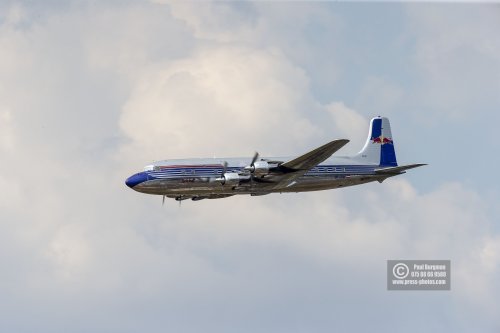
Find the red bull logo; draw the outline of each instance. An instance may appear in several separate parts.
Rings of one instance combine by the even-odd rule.
[[[378,137],[372,137],[372,143],[385,144],[393,144],[393,142],[392,138],[388,138],[381,135]]]
[[[385,138],[384,136],[382,143],[385,144],[393,144],[393,140],[390,138]]]

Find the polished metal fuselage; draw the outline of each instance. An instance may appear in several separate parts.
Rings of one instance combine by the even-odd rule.
[[[276,188],[272,176],[266,176],[264,181],[253,178],[236,185],[222,185],[217,179],[224,171],[224,162],[228,163],[225,172],[244,173],[244,167],[248,165],[248,159],[241,158],[219,159],[205,159],[169,160],[157,162],[147,167],[147,171],[137,174],[144,179],[132,188],[142,193],[162,195],[177,198],[215,198],[239,194],[262,195],[271,193],[317,191],[357,185],[375,181],[380,181],[388,177],[377,176],[374,171],[379,165],[364,165],[356,163],[348,157],[332,157],[313,168],[284,186]],[[288,157],[281,157],[277,158],[264,158],[269,161],[285,161],[291,159]]]

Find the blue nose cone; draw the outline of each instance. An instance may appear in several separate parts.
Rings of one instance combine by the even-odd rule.
[[[146,173],[145,172],[141,172],[133,175],[127,179],[126,179],[125,183],[128,187],[132,188],[137,185],[148,180],[148,177]]]

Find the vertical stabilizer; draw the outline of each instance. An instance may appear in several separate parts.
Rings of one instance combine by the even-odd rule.
[[[354,156],[354,159],[367,164],[374,164],[384,166],[397,166],[397,162],[390,125],[388,118],[382,117],[376,117],[371,120],[367,140],[362,150],[358,154]]]

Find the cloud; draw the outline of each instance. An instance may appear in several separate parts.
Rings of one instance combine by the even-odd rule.
[[[171,10],[172,16],[183,21],[192,30],[193,34],[196,38],[213,40],[222,43],[233,42],[242,38],[249,38],[258,18],[255,11],[256,11],[254,4],[250,3],[237,3],[239,4],[203,2],[203,3],[167,1],[169,9]]]
[[[447,117],[452,120],[460,119],[469,115],[471,110],[489,116],[495,110],[491,108],[491,101],[499,102],[497,91],[500,83],[500,67],[498,55],[500,51],[500,43],[496,35],[499,28],[498,13],[498,7],[492,4],[481,6],[471,6],[467,5],[449,6],[436,4],[432,6],[406,6],[411,28],[416,39],[415,48],[415,63],[421,70],[421,79],[423,83],[418,96],[430,107],[436,110],[435,117]],[[439,14],[444,11],[451,15],[444,17]]]
[[[346,149],[345,155],[351,155],[356,153],[361,150],[365,142],[369,127],[369,120],[360,115],[358,112],[348,107],[343,102],[334,102],[326,106],[327,110],[332,117],[331,121],[335,128],[332,132],[336,134],[339,138],[341,137],[350,139],[349,145]]]
[[[7,109],[3,109],[5,110],[0,111],[0,147],[1,151],[11,151],[14,147],[14,140],[12,131],[12,113]]]
[[[309,91],[309,81],[303,70],[295,66],[278,50],[268,49],[259,50],[240,47],[219,47],[215,49],[208,48],[182,61],[157,64],[146,70],[134,89],[132,96],[125,105],[121,120],[121,128],[133,141],[127,149],[136,152],[149,153],[149,158],[156,156],[186,156],[186,150],[196,154],[240,154],[251,147],[267,149],[267,153],[298,153],[295,146],[304,150],[310,148],[312,140],[317,140],[318,134],[329,139],[339,136],[346,128],[359,127],[362,118],[355,111],[345,108],[327,107],[315,102]],[[343,126],[337,126],[335,132],[330,125],[335,121],[329,117],[329,112],[333,117],[344,118]],[[311,122],[314,118],[325,119],[328,123]],[[366,135],[367,124],[365,122],[362,137]],[[349,121],[355,119],[354,124]],[[313,144],[322,144],[317,141]]]
[[[363,110],[368,114],[379,115],[381,114],[389,117],[395,114],[405,111],[400,109],[401,103],[404,96],[404,90],[397,84],[388,81],[380,77],[374,77],[370,76],[365,79],[361,88],[358,99],[355,104],[357,109]]]
[[[330,96],[344,69],[338,63],[340,44],[340,35],[345,27],[344,19],[330,8],[330,4],[324,3],[318,3],[294,2],[287,4],[286,16],[282,11],[283,7],[281,3],[263,2],[252,2],[232,4],[220,2],[190,2],[166,1],[174,17],[186,23],[196,37],[203,42],[242,45],[258,49],[276,48],[280,50],[290,62],[304,69],[310,73],[312,92],[315,96]],[[322,48],[322,52],[316,52],[317,48]],[[324,102],[328,99],[320,99]]]
[[[329,24],[325,18],[343,16],[342,24],[350,24],[347,14],[327,12],[323,6],[271,6],[274,12],[266,15],[261,4],[229,5],[208,9],[190,5],[126,4],[100,3],[87,7],[48,9],[39,18],[29,6],[16,5],[0,28],[0,150],[3,157],[0,170],[0,262],[2,269],[0,328],[6,331],[48,332],[61,331],[218,331],[277,331],[388,330],[415,320],[417,311],[430,330],[471,331],[480,317],[483,330],[494,331],[499,325],[497,317],[500,242],[489,202],[497,202],[495,192],[486,201],[484,191],[459,182],[439,182],[423,193],[418,172],[384,182],[336,191],[233,198],[178,204],[133,192],[123,184],[125,177],[153,159],[214,154],[251,156],[255,149],[268,154],[296,154],[340,136],[354,140],[347,149],[358,150],[366,137],[368,121],[359,108],[341,100],[318,101],[313,81],[318,80],[311,61],[315,54],[332,52],[304,36],[295,33],[319,16],[321,24],[334,31],[339,21]],[[398,257],[452,259],[452,292],[444,294],[395,294],[385,291],[385,260]],[[369,85],[374,103],[393,103],[393,97],[376,99],[378,80]],[[274,31],[272,17],[279,17],[283,11],[292,15],[280,20],[280,31]],[[312,49],[301,56],[304,44]],[[407,329],[420,332],[419,325]],[[388,311],[395,315],[386,321]],[[301,47],[292,48],[296,39]]]

